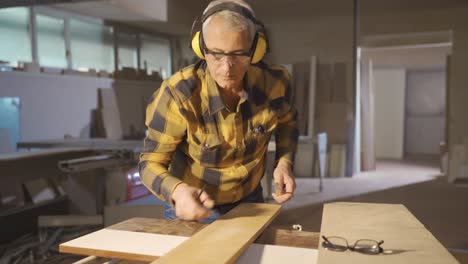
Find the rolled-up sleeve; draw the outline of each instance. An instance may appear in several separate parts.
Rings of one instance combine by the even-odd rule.
[[[169,173],[168,168],[171,162],[172,156],[178,145],[184,138],[186,133],[187,121],[180,112],[180,107],[174,98],[169,87],[164,82],[159,89],[154,93],[146,110],[146,124],[148,131],[140,157],[139,167],[140,171],[140,176],[144,185],[155,195],[163,201],[171,202],[171,194],[175,187],[182,181]]]

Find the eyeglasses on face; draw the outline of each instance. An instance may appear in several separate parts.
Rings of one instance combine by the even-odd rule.
[[[361,239],[356,241],[353,246],[349,246],[348,241],[344,238],[336,236],[331,236],[327,237],[322,235],[323,240],[322,245],[325,249],[335,251],[344,251],[348,250],[359,252],[359,253],[375,255],[383,252],[383,248],[380,246],[385,242],[382,240],[379,242],[374,240],[368,239]]]
[[[215,59],[217,61],[221,61],[223,58],[228,57],[232,59],[234,61],[238,61],[243,62],[250,61],[251,52],[249,51],[241,51],[231,52],[227,53],[214,51],[209,49],[205,47],[204,49],[204,53],[212,55]]]

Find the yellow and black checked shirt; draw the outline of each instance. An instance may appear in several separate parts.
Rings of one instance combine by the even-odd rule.
[[[148,134],[144,141],[144,147],[140,157],[140,173],[143,183],[151,192],[164,201],[170,201],[170,194],[181,181],[198,188],[204,186],[207,193],[214,199],[216,204],[223,204],[235,202],[250,194],[258,185],[265,171],[267,146],[273,132],[276,140],[276,160],[285,159],[292,164],[297,146],[298,131],[297,126],[297,113],[291,102],[290,76],[284,68],[261,63],[250,66],[244,79],[244,92],[235,111],[231,111],[224,105],[215,82],[210,75],[205,62],[201,61],[178,72],[162,83],[161,87],[153,94],[146,112],[146,123]]]

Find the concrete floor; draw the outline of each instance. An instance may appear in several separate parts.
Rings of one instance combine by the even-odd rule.
[[[463,252],[468,252],[468,187],[458,186],[447,183],[446,177],[442,176],[436,164],[429,164],[425,162],[391,161],[380,161],[377,165],[377,171],[361,173],[351,178],[329,178],[324,180],[324,189],[322,193],[318,193],[318,179],[302,178],[297,179],[298,186],[294,199],[286,204],[281,214],[275,219],[274,224],[290,228],[292,224],[301,224],[304,230],[309,231],[319,232],[321,223],[322,207],[325,202],[337,201],[404,204],[445,247]]]

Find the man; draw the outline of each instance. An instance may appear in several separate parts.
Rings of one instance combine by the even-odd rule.
[[[298,129],[296,123],[296,110],[291,104],[290,76],[285,69],[262,62],[264,36],[250,6],[241,0],[219,1],[210,2],[200,21],[201,28],[193,38],[192,47],[202,61],[183,69],[166,80],[154,94],[147,109],[146,123],[148,130],[140,160],[140,174],[145,185],[150,191],[165,202],[165,219],[203,220],[207,224],[242,202],[264,202],[260,182],[265,170],[267,148],[271,135],[276,135],[276,158],[274,174],[274,182],[283,189],[283,193],[272,197],[279,203],[287,202],[293,195],[295,188],[292,167],[297,146]]]

